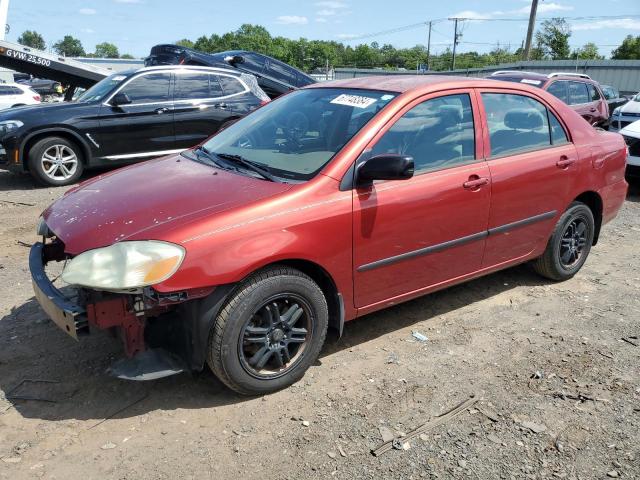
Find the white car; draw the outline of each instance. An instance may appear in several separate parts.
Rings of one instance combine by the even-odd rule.
[[[2,110],[18,106],[33,105],[41,103],[41,98],[38,93],[27,86],[16,83],[2,83],[0,86],[0,110]]]
[[[628,102],[621,106],[614,109],[611,117],[609,131],[617,131],[636,121],[640,120],[640,93],[638,93]]]
[[[619,132],[623,137],[628,147],[629,154],[627,158],[627,164],[626,177],[636,180],[640,180],[640,120],[638,120],[621,129]]]

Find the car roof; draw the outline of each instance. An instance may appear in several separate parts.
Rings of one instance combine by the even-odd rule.
[[[150,66],[124,72],[118,72],[124,75],[148,71],[161,70],[170,70],[174,71],[187,70],[194,70],[206,72],[213,72],[229,74],[231,75],[240,77],[243,73],[233,68],[215,67],[207,66],[185,65],[158,65],[156,66]]]
[[[453,88],[492,87],[505,88],[504,82],[496,80],[468,77],[440,75],[380,75],[322,82],[310,85],[303,88],[348,88],[385,91],[402,93],[414,90],[424,89],[430,87],[434,90],[445,88]],[[530,87],[520,84],[513,84],[521,86],[523,90],[530,91]],[[509,88],[513,88],[510,84]]]

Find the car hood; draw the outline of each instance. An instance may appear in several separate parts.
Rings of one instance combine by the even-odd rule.
[[[74,111],[81,112],[90,109],[96,109],[95,103],[65,102],[57,103],[43,103],[8,109],[0,112],[0,121],[17,119],[20,120],[29,119],[31,123],[40,119],[44,122],[50,123],[52,117],[57,119],[60,112]]]
[[[628,125],[619,131],[620,134],[632,137],[639,138],[640,138],[640,120],[639,120]]]
[[[290,184],[270,182],[205,165],[180,156],[172,156],[127,167],[89,180],[70,190],[42,214],[50,230],[65,243],[65,252],[74,255],[90,249],[111,245],[116,242],[131,239],[162,239],[162,233],[175,227],[176,223],[214,215],[223,211],[247,205],[290,189]]]
[[[620,111],[622,114],[627,113],[640,113],[640,102],[632,100],[631,100],[626,103],[620,107]]]

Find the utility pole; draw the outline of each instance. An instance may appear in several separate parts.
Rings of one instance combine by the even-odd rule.
[[[432,21],[429,21],[428,26],[428,34],[427,53],[427,71],[430,71],[430,45],[431,39]]]
[[[532,0],[526,40],[523,55],[523,59],[527,62],[530,58],[530,54],[531,46],[537,11],[538,4],[538,0]]]
[[[462,35],[463,34],[458,34],[458,21],[466,20],[463,18],[455,17],[453,18],[449,18],[449,20],[453,20],[454,22],[454,40],[453,44],[452,65],[451,70],[455,70],[456,50],[457,44],[459,43],[459,39]]]
[[[9,0],[0,0],[0,40],[5,40],[5,34],[8,33],[8,27],[7,20],[8,16]]]

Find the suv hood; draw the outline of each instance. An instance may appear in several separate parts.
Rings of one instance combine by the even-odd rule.
[[[44,220],[51,231],[65,243],[65,252],[75,255],[90,249],[107,246],[119,241],[130,239],[135,235],[137,239],[162,239],[163,232],[176,226],[177,222],[212,216],[226,210],[247,205],[292,188],[290,184],[270,182],[216,168],[178,156],[172,156],[127,167],[87,181],[70,190],[43,213]]]
[[[0,121],[9,120],[23,120],[28,117],[30,124],[36,121],[40,120],[44,123],[51,123],[52,115],[56,115],[56,121],[61,117],[57,116],[59,112],[76,111],[80,111],[89,108],[95,108],[95,103],[65,102],[60,102],[58,103],[44,103],[8,109],[0,112]]]
[[[630,136],[636,138],[640,138],[640,120],[639,120],[628,125],[622,129],[617,133],[619,133],[623,135]]]

